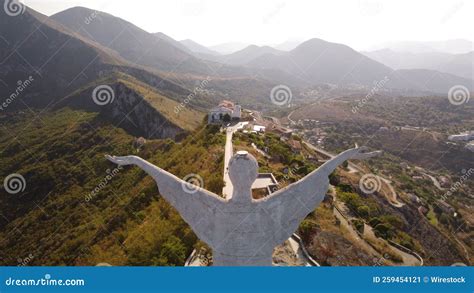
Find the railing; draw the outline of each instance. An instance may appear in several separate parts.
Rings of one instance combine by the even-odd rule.
[[[389,244],[402,251],[413,256],[419,260],[420,262],[420,266],[424,266],[424,261],[422,257],[419,254],[412,250],[391,240],[386,240]],[[336,209],[343,218],[347,221],[350,226],[352,226],[355,231],[359,236],[359,237],[363,239],[363,234],[358,231],[352,224],[349,218],[338,208],[336,204],[334,204],[335,209]],[[367,241],[365,242],[368,244],[377,251],[377,247],[376,247],[371,243]]]
[[[186,260],[184,266],[190,266],[191,264],[198,256],[196,249],[195,248]]]
[[[424,265],[424,261],[423,259],[419,254],[412,250],[404,246],[392,241],[393,240],[387,240],[387,242],[393,246],[394,246],[400,250],[408,254],[410,254],[412,255],[420,261],[420,266],[422,266]]]
[[[299,245],[305,258],[307,259],[310,264],[310,265],[320,267],[320,265],[317,261],[312,258],[306,249],[304,244],[300,236],[295,233],[293,233],[291,237],[292,238],[297,242],[298,242]]]

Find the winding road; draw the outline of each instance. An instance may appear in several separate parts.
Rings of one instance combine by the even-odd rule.
[[[387,198],[388,202],[393,206],[399,208],[404,206],[404,203],[403,203],[398,200],[398,196],[395,190],[392,185],[391,181],[385,178],[378,175],[376,176],[387,185],[390,190],[391,194],[391,198]],[[307,142],[304,142],[305,145],[313,150],[331,158],[333,158],[335,155],[327,151],[317,147]],[[365,175],[365,171],[361,168],[355,164],[351,162],[348,162],[348,167],[349,173],[355,173],[359,172]]]

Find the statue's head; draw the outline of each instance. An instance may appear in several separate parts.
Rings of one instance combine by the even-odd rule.
[[[258,164],[256,159],[250,154],[246,151],[239,151],[230,159],[229,166],[229,176],[234,188],[234,191],[239,191],[238,193],[234,192],[233,196],[233,200],[241,201],[242,200],[251,200],[250,195],[251,195],[250,191],[253,183],[256,180],[258,172]],[[236,196],[241,196],[250,197],[244,199],[236,198]]]

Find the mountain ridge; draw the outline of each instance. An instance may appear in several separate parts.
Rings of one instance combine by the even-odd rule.
[[[474,79],[474,51],[461,54],[453,54],[441,52],[414,53],[400,52],[394,51],[390,49],[381,49],[381,50],[366,52],[361,52],[365,55],[396,70],[401,69],[424,69],[437,70],[470,79]]]

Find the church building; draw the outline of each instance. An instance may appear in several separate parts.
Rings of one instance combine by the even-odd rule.
[[[224,100],[219,103],[219,105],[213,108],[209,111],[208,120],[208,124],[214,124],[218,123],[229,122],[232,120],[240,120],[241,116],[241,106],[230,101]]]

